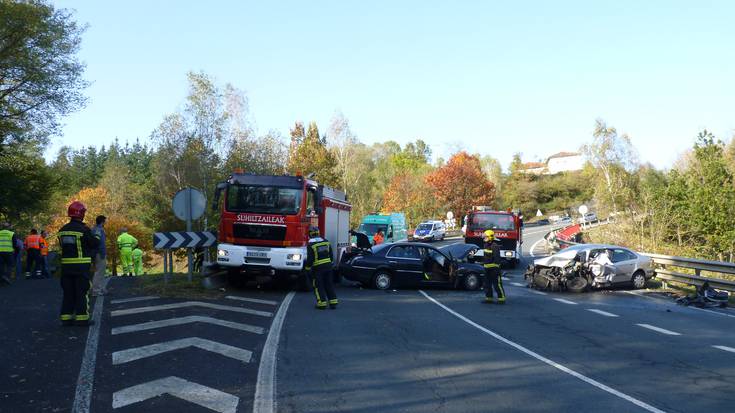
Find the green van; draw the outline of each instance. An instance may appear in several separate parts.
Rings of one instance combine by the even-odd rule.
[[[384,214],[372,214],[364,216],[360,225],[358,231],[366,234],[371,242],[374,235],[377,233],[378,229],[382,229],[385,238],[384,242],[389,243],[407,241],[407,235],[405,215],[402,213],[388,213]]]

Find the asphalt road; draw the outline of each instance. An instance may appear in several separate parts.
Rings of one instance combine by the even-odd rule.
[[[0,330],[4,337],[0,381],[0,412],[224,412],[509,412],[674,412],[731,411],[735,401],[735,312],[682,308],[665,299],[625,290],[600,291],[586,294],[545,293],[525,288],[521,269],[510,271],[504,284],[509,300],[504,306],[483,304],[481,292],[434,290],[403,290],[384,292],[345,285],[337,287],[341,305],[334,311],[316,311],[313,294],[241,289],[217,301],[135,296],[128,288],[131,280],[117,279],[111,285],[113,295],[95,303],[99,323],[89,333],[79,328],[64,329],[56,325],[58,286],[51,280],[21,282],[0,290],[0,300],[6,310]],[[546,254],[541,239],[550,227],[536,227],[525,230],[524,267],[533,257]],[[461,240],[447,240],[438,246]]]

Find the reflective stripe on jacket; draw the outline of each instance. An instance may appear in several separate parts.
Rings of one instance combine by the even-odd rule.
[[[0,252],[13,252],[14,250],[13,240],[14,234],[11,230],[0,230]]]
[[[92,261],[92,254],[99,245],[99,239],[94,236],[89,228],[85,224],[80,221],[73,220],[61,228],[57,235],[59,240],[59,244],[61,249],[61,262],[63,271],[68,271],[72,273],[79,271],[83,272],[88,271]]]
[[[307,257],[305,265],[305,269],[308,270],[316,269],[318,267],[322,267],[331,266],[333,259],[333,254],[331,244],[325,239],[318,237],[309,240],[307,247]]]

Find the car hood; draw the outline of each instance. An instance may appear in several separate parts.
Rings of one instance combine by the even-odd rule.
[[[538,259],[534,260],[534,265],[537,265],[549,267],[563,267],[570,263],[576,256],[579,251],[575,250],[570,251],[563,251],[548,257]]]

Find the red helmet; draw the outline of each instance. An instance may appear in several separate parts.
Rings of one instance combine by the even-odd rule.
[[[87,210],[86,206],[80,201],[74,201],[69,205],[68,210],[68,216],[72,218],[76,218],[82,220],[84,219],[85,214]]]

